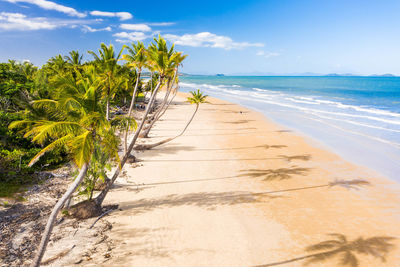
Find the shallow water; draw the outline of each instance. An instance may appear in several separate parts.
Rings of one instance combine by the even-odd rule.
[[[182,91],[188,91],[199,88],[209,95],[230,101],[259,111],[278,123],[302,133],[322,143],[346,159],[358,164],[371,168],[392,179],[400,182],[400,77],[248,77],[186,76],[181,78],[180,86]]]

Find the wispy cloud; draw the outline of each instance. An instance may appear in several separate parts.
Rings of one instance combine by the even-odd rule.
[[[152,26],[171,26],[177,24],[174,22],[159,22],[157,23],[147,23],[147,25]]]
[[[132,41],[141,41],[152,37],[156,34],[158,34],[158,32],[155,32],[151,34],[147,34],[143,32],[121,32],[113,34],[114,37],[117,37],[116,41],[122,43],[124,43]]]
[[[177,45],[197,47],[207,47],[220,48],[228,50],[233,49],[240,49],[248,47],[262,47],[265,45],[261,43],[237,42],[233,41],[230,37],[217,35],[209,32],[202,32],[195,34],[185,34],[181,36],[177,35],[169,34],[165,34],[164,37],[170,41],[175,43]]]
[[[111,27],[100,28],[96,29],[86,25],[83,25],[82,27],[82,31],[87,32],[95,32],[106,31],[110,31],[112,30]]]
[[[95,20],[79,19],[61,19],[55,18],[33,17],[29,17],[24,14],[18,13],[0,12],[0,30],[26,31],[43,30],[51,30],[64,27],[76,28],[82,25],[87,25],[95,23],[99,23]],[[107,27],[102,29],[107,31],[109,27]]]
[[[0,12],[0,29],[7,30],[27,30],[54,29],[59,26],[57,24],[53,23],[44,18],[29,18],[25,15],[20,13],[14,13]]]
[[[280,56],[280,53],[274,52],[263,51],[259,51],[255,54],[258,56],[261,56],[266,58],[277,57],[275,56]]]
[[[151,31],[151,27],[145,24],[122,24],[121,23],[120,28],[125,30],[140,31],[146,32]]]
[[[35,5],[43,9],[50,10],[52,10],[67,14],[67,15],[81,18],[86,17],[85,13],[78,12],[76,9],[62,5],[56,3],[51,1],[43,0],[4,0],[4,1],[12,3],[26,3]]]
[[[133,18],[133,15],[131,13],[127,12],[115,12],[97,11],[92,11],[89,13],[93,16],[110,17],[118,17],[121,21],[131,19]]]

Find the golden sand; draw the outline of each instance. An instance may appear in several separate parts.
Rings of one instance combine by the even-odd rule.
[[[399,185],[367,169],[348,163],[333,153],[323,149],[314,141],[308,140],[269,121],[261,114],[222,100],[210,98],[210,103],[201,105],[198,113],[185,134],[171,142],[155,149],[137,154],[140,160],[139,167],[125,166],[127,177],[118,179],[118,183],[106,199],[107,204],[120,204],[121,211],[115,212],[107,219],[114,225],[109,237],[115,241],[111,259],[102,265],[107,266],[300,266],[312,261],[308,266],[355,266],[355,261],[361,266],[400,266],[400,241],[394,238],[400,237],[400,195]],[[152,143],[177,134],[183,128],[195,107],[183,102],[185,94],[180,94],[161,121],[157,122],[155,127],[146,143]],[[329,240],[320,250],[307,250],[310,246]]]

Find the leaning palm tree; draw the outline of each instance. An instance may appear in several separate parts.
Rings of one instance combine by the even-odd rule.
[[[154,125],[156,121],[158,121],[163,115],[176,95],[178,90],[178,84],[175,88],[175,91],[171,98],[168,100],[169,96],[173,89],[176,82],[177,84],[179,80],[177,76],[178,76],[178,67],[183,64],[182,63],[187,56],[180,53],[174,57],[175,65],[176,63],[176,68],[172,70],[171,68],[169,71],[169,76],[167,84],[167,88],[164,99],[162,103],[154,115],[153,115],[151,123],[146,127],[144,131],[141,135],[141,137],[147,138],[149,133]]]
[[[107,47],[104,43],[101,43],[101,49],[99,49],[99,55],[98,55],[92,51],[87,52],[94,57],[97,68],[100,73],[102,80],[103,93],[106,103],[106,117],[108,121],[110,118],[110,104],[111,98],[115,95],[116,89],[113,85],[114,81],[118,75],[121,70],[121,66],[117,63],[120,58],[125,47],[124,45],[116,57],[113,44]]]
[[[170,71],[176,67],[175,57],[179,56],[181,53],[174,51],[174,45],[169,50],[165,40],[160,35],[158,38],[154,38],[154,43],[151,44],[148,49],[148,57],[149,63],[155,71],[159,72],[159,80],[150,99],[142,118],[142,119],[130,143],[127,151],[121,160],[120,163],[121,168],[117,168],[114,173],[112,177],[108,182],[104,190],[97,196],[95,200],[98,205],[101,205],[110,189],[113,184],[117,178],[119,174],[121,169],[124,165],[129,157],[132,150],[147,119],[147,117],[153,107],[157,93],[166,76]]]
[[[146,49],[143,43],[144,42],[137,42],[137,44],[133,43],[132,42],[132,47],[126,46],[126,50],[127,49],[129,54],[126,54],[122,55],[122,59],[126,61],[127,61],[127,66],[132,69],[133,69],[137,72],[136,81],[134,89],[132,96],[131,102],[128,113],[128,116],[132,116],[131,115],[134,105],[141,74],[143,68],[147,66],[147,54]]]
[[[188,102],[191,104],[195,104],[196,106],[194,112],[184,128],[181,132],[181,133],[174,137],[163,140],[154,144],[146,145],[142,145],[136,146],[137,151],[138,150],[142,150],[151,149],[160,145],[164,144],[173,140],[180,136],[182,136],[192,121],[196,114],[199,108],[199,104],[206,103],[206,99],[208,96],[203,94],[198,88],[197,91],[190,91],[191,96],[187,98]]]
[[[93,67],[86,68],[85,77],[76,72],[78,82],[69,75],[59,77],[60,84],[62,85],[56,95],[55,99],[45,99],[34,101],[33,107],[46,110],[47,118],[30,118],[20,121],[16,121],[11,124],[10,128],[17,128],[23,127],[26,132],[25,137],[31,137],[32,141],[43,145],[48,144],[30,161],[29,166],[37,162],[41,156],[48,152],[60,147],[65,147],[74,161],[76,165],[80,170],[78,175],[62,197],[58,200],[51,213],[45,228],[38,251],[34,260],[31,266],[39,266],[51,234],[56,217],[62,207],[83,180],[88,170],[95,144],[101,147],[103,152],[108,155],[111,159],[119,160],[117,152],[118,140],[114,133],[110,123],[106,120],[103,107],[100,103],[101,95],[101,90]]]

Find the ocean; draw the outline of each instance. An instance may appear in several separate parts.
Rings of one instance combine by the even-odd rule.
[[[196,89],[200,89],[208,95],[233,102],[263,113],[270,119],[294,131],[318,141],[322,145],[338,154],[350,162],[369,167],[391,179],[400,182],[400,77],[268,77],[248,76],[244,77],[226,76],[182,76],[180,84],[180,90],[186,92]]]

